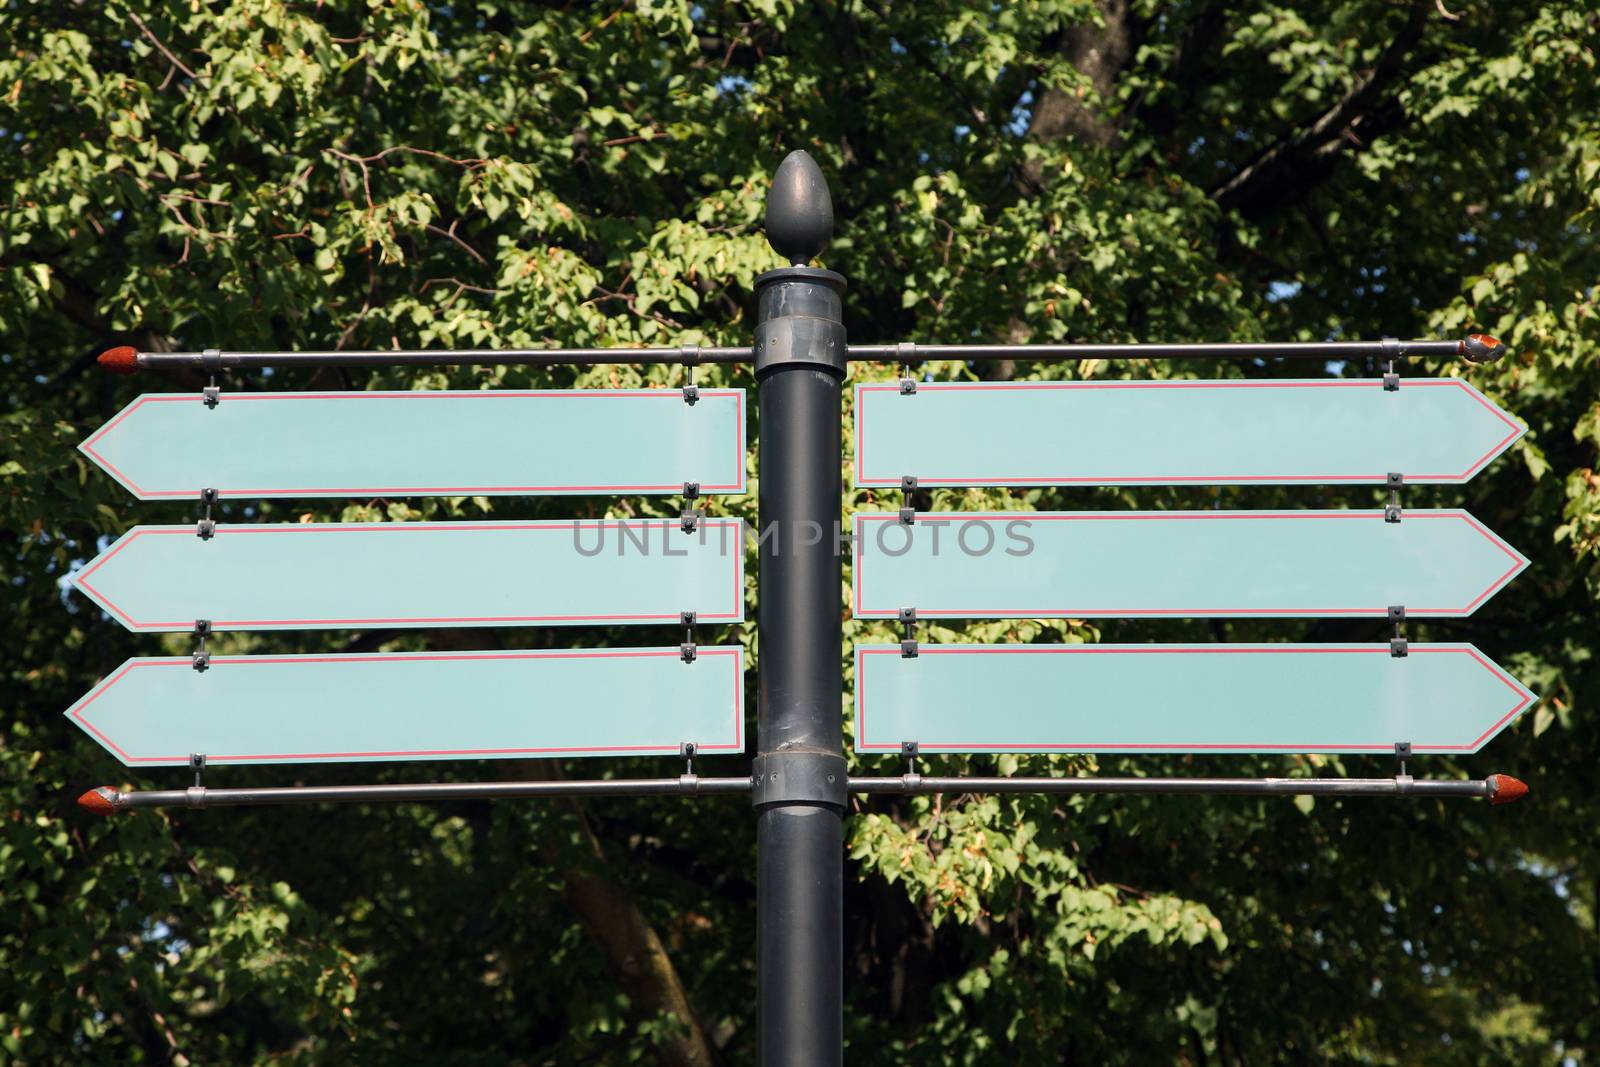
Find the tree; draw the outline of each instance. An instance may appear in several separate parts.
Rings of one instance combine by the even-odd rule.
[[[1534,560],[1523,578],[1470,619],[1414,626],[1412,636],[1477,642],[1544,696],[1538,708],[1479,757],[1425,760],[1427,774],[1517,773],[1536,791],[1523,805],[995,797],[862,802],[849,818],[847,1027],[851,1062],[1193,1064],[1578,1062],[1600,1050],[1600,857],[1595,847],[1600,553],[1600,253],[1593,233],[1600,204],[1599,16],[1580,4],[1337,0],[1305,5],[1079,0],[1024,5],[644,1],[598,8],[466,2],[139,4],[11,4],[0,11],[0,356],[5,664],[0,743],[0,1047],[10,1062],[746,1063],[752,1050],[753,820],[741,801],[443,805],[151,814],[96,822],[70,803],[83,788],[128,777],[59,713],[127,654],[185,653],[184,640],[132,636],[60,585],[72,568],[134,522],[188,521],[182,505],[135,505],[73,447],[140,389],[198,390],[198,378],[129,383],[94,370],[97,352],[122,342],[146,349],[749,343],[753,276],[777,263],[758,230],[767,175],[789,148],[807,147],[830,174],[840,227],[824,263],[850,278],[846,318],[856,341],[1306,339],[1496,333],[1514,355],[1489,369],[1437,364],[1407,371],[1464,375],[1531,426],[1527,438],[1468,487],[1407,493],[1418,504],[1467,507]],[[1366,505],[1346,489],[939,491],[936,508]],[[938,640],[1378,639],[1368,623],[974,623]],[[676,369],[230,375],[227,389],[667,385]],[[942,770],[1255,774],[1388,773],[1384,762],[1313,757],[1125,759],[942,759]],[[227,635],[222,651],[636,644],[637,633],[524,631]],[[258,521],[572,516],[573,501],[450,499],[261,503]],[[1296,376],[1305,366],[1082,363],[983,369],[1015,377]],[[228,784],[354,781],[350,768],[228,770]],[[504,765],[373,768],[383,781],[508,774]],[[661,500],[580,500],[581,515],[665,513]],[[524,774],[651,773],[650,763],[519,770]],[[703,383],[751,386],[748,368],[702,371]],[[849,639],[889,639],[887,628],[846,621]],[[753,496],[710,505],[752,519]],[[846,509],[894,502],[854,490]]]

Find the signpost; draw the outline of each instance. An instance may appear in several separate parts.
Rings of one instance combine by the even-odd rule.
[[[855,481],[858,486],[900,487],[908,475],[920,486],[980,486],[1303,483],[1384,483],[1390,473],[1401,473],[1407,483],[1463,484],[1527,431],[1463,380],[1404,379],[1392,392],[1376,379],[1322,379],[1302,380],[1151,381],[1137,382],[917,383],[911,394],[895,383],[859,384],[855,392]]]
[[[1397,743],[1409,742],[1413,753],[1475,753],[1536,700],[1534,695],[1470,644],[1411,644],[1405,657],[1393,656],[1388,644],[1134,645],[921,645],[915,656],[905,656],[900,645],[856,646],[856,751],[901,753],[904,742],[915,742],[921,752],[1393,753]]]
[[[194,670],[189,658],[131,658],[71,707],[67,716],[128,767],[187,765],[192,753],[204,754],[206,765],[679,754],[681,743],[693,743],[699,753],[743,751],[743,661],[738,647],[700,647],[687,663],[678,647],[496,652],[211,657],[205,671]]]
[[[296,497],[679,494],[692,482],[702,495],[745,492],[744,390],[701,389],[691,404],[680,389],[435,392],[219,393],[214,405],[196,394],[143,394],[79,446],[82,452],[140,499],[196,499],[208,488],[221,497]]]
[[[209,539],[198,538],[195,526],[137,526],[71,578],[73,584],[132,631],[189,631],[202,619],[215,630],[470,626],[679,624],[685,611],[703,623],[736,622],[744,618],[743,521],[702,518],[687,532],[679,520],[589,520],[466,523],[276,524],[218,525]]]
[[[749,793],[756,813],[758,1047],[765,1067],[842,1063],[843,814],[850,793],[1129,793],[1484,797],[1501,804],[1528,792],[1514,777],[1345,779],[925,777],[851,777],[843,754],[841,564],[831,533],[841,513],[841,390],[849,359],[1229,358],[1385,361],[1384,379],[862,384],[855,389],[855,482],[868,487],[1307,483],[1465,483],[1525,430],[1463,380],[1400,378],[1395,362],[1410,356],[1488,362],[1505,352],[1497,340],[1168,345],[847,345],[841,275],[808,266],[832,235],[832,202],[817,164],[797,151],[778,168],[766,209],[768,241],[791,264],[756,278],[757,329],[750,348],[252,353],[107,351],[100,360],[111,371],[621,362],[753,364],[762,444],[757,752],[744,777],[652,779],[405,783],[265,789],[89,790],[79,802],[102,815],[145,807],[373,800]],[[127,766],[401,760],[743,752],[743,661],[739,647],[564,650],[210,657],[202,640],[213,629],[734,623],[743,619],[742,524],[694,517],[662,521],[214,525],[208,513],[197,527],[136,527],[72,578],[77,587],[134,631],[194,630],[203,644],[193,659],[130,659],[66,713]],[[856,646],[857,752],[1476,752],[1536,698],[1470,644],[1410,644],[1397,632],[1389,644],[1019,645]],[[860,617],[1299,616],[1421,617],[1470,615],[1528,563],[1466,511],[1402,511],[1395,499],[1385,511],[870,514],[857,516],[853,606]],[[307,497],[738,493],[746,490],[743,391],[683,390],[259,393],[141,396],[80,447],[138,498]]]
[[[1464,510],[1406,510],[1400,522],[1386,522],[1383,511],[934,513],[918,515],[908,525],[895,513],[857,515],[853,577],[854,614],[861,618],[893,618],[909,606],[921,617],[1009,618],[1182,616],[1384,616],[1393,605],[1416,617],[1469,615],[1527,566],[1527,560]]]

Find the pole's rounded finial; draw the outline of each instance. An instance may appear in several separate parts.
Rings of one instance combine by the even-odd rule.
[[[770,245],[795,266],[803,266],[823,251],[832,235],[834,218],[830,192],[820,169],[808,152],[796,150],[786,157],[775,172],[766,203],[765,232]]]

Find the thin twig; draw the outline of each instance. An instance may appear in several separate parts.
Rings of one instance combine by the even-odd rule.
[[[475,157],[455,158],[439,152],[406,145],[397,145],[384,149],[373,155],[358,157],[366,162],[379,162],[392,153],[403,152],[435,158],[473,170],[485,166],[491,161],[487,158]]]
[[[129,17],[147,39],[168,59],[171,64],[186,75],[193,81],[199,81],[204,80],[192,70],[181,62],[156,36],[137,14],[129,12]]]
[[[641,134],[611,139],[600,142],[601,146],[606,147],[624,145],[634,143],[658,140],[671,140],[670,135],[654,127]]]
[[[452,276],[447,278],[431,278],[424,281],[419,291],[424,293],[430,287],[436,284],[452,284],[456,286],[455,290],[444,302],[444,306],[450,306],[465,290],[492,296],[503,294],[504,290],[473,285]]]
[[[483,255],[455,233],[456,227],[459,223],[459,219],[452,222],[448,231],[430,223],[424,225],[427,231],[446,238],[454,242],[466,251],[481,264],[486,264],[487,260]]]
[[[355,163],[360,167],[363,178],[363,183],[368,209],[373,210],[375,206],[372,196],[370,180],[370,172],[365,159],[333,148],[325,148],[325,152],[341,159]]]

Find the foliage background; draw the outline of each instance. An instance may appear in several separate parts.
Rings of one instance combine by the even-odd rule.
[[[1149,799],[874,801],[851,814],[847,930],[849,1059],[855,1063],[1479,1064],[1592,1062],[1600,1053],[1595,642],[1600,575],[1599,95],[1596,12],[1585,2],[1061,0],[1014,5],[870,0],[549,4],[232,0],[0,3],[0,571],[5,585],[0,699],[0,1059],[10,1063],[736,1063],[752,1059],[753,819],[736,801],[411,806],[149,814],[100,822],[71,804],[90,785],[173,786],[176,773],[129,777],[59,713],[127,655],[186,651],[183,641],[130,635],[62,586],[62,578],[134,522],[187,521],[183,506],[136,505],[73,446],[140,390],[197,390],[199,381],[112,379],[92,361],[113,343],[148,349],[747,343],[755,274],[776,263],[758,231],[766,177],[789,148],[807,147],[830,174],[840,225],[824,263],[851,278],[848,323],[855,340],[1262,339],[1499,334],[1515,354],[1497,367],[1407,367],[1409,373],[1462,374],[1531,425],[1527,438],[1466,488],[1408,490],[1410,505],[1465,506],[1532,557],[1535,566],[1470,620],[1416,625],[1412,636],[1475,641],[1545,698],[1480,757],[1421,761],[1427,774],[1517,773],[1535,792],[1519,805]],[[936,635],[947,640],[1379,639],[1364,622],[983,624]],[[239,374],[227,389],[671,385],[680,371]],[[949,771],[1298,774],[1388,773],[1386,760],[1288,758],[940,760]],[[225,652],[670,641],[640,631],[230,635]],[[1032,491],[1011,507],[1370,506],[1376,493],[1299,489]],[[571,500],[267,502],[250,519],[322,521],[573,514]],[[552,774],[544,765],[228,770],[227,784]],[[1295,376],[1306,366],[1105,365],[989,367],[1014,377]],[[592,500],[583,515],[659,513],[672,502]],[[1002,493],[936,493],[932,506],[997,506]],[[741,368],[701,373],[702,382],[752,386]],[[712,505],[753,518],[754,495]],[[890,636],[846,621],[850,638]]]

